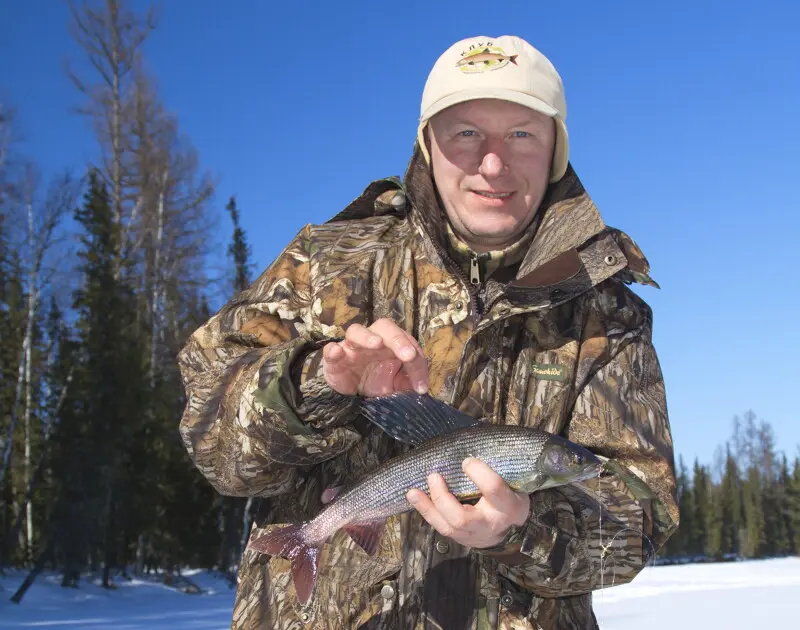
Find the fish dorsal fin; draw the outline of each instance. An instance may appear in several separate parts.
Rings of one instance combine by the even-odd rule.
[[[381,397],[364,399],[362,406],[362,412],[366,418],[394,438],[405,443],[416,445],[441,435],[480,424],[480,421],[428,395],[422,395],[411,392],[403,392]]]

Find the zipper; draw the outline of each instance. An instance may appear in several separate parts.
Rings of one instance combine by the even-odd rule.
[[[480,287],[481,283],[480,270],[478,258],[478,254],[474,254],[471,258],[470,263],[470,282],[472,286]]]
[[[480,284],[474,284],[471,278],[466,275],[460,265],[457,264],[440,244],[431,238],[430,240],[434,248],[440,256],[450,272],[461,281],[469,297],[471,306],[470,311],[472,315],[473,323],[477,326],[484,312],[482,305],[480,305],[477,299],[477,294],[479,290]],[[477,264],[477,257],[473,257],[474,259],[471,264]],[[480,277],[478,272],[478,279]]]

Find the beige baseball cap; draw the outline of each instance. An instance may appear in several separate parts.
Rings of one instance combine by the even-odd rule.
[[[495,98],[520,104],[553,118],[556,124],[556,140],[550,181],[555,182],[562,178],[568,166],[569,153],[567,128],[565,123],[567,112],[562,80],[552,63],[545,56],[526,41],[516,36],[504,36],[496,37],[480,36],[462,40],[454,44],[439,57],[429,75],[423,91],[418,135],[419,144],[427,163],[431,161],[422,135],[425,127],[432,117],[446,108],[469,100]]]

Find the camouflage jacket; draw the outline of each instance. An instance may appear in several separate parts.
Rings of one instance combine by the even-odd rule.
[[[311,628],[580,629],[597,627],[591,603],[591,591],[632,580],[677,527],[673,454],[662,375],[651,340],[651,310],[627,285],[634,281],[650,283],[647,261],[631,239],[606,225],[572,169],[549,190],[534,226],[535,235],[523,262],[497,272],[474,288],[443,248],[443,218],[428,170],[416,152],[404,180],[377,181],[326,225],[305,226],[262,275],[192,335],[179,357],[188,399],[179,432],[195,464],[221,494],[260,498],[251,539],[273,524],[309,519],[321,509],[321,491],[357,477],[405,448],[358,417],[358,398],[333,393],[320,374],[321,347],[355,322],[366,324],[388,316],[419,340],[430,366],[430,393],[470,414],[497,423],[525,425],[560,434],[609,459],[610,473],[595,483],[608,511],[569,486],[533,493],[530,521],[493,551],[470,550],[436,534],[415,512],[388,519],[377,555],[369,556],[343,531],[322,550],[317,588],[306,607],[297,603],[287,560],[246,551],[242,557],[232,627],[239,629]]]

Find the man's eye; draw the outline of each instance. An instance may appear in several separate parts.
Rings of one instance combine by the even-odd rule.
[[[530,137],[532,134],[526,131],[515,131],[513,135],[519,138]]]
[[[462,136],[465,137],[474,137],[477,133],[473,130],[464,130],[458,133]]]

